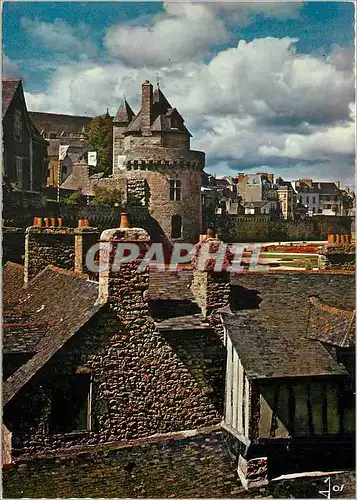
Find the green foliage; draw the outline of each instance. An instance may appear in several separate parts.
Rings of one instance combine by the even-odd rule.
[[[105,188],[101,187],[95,187],[95,196],[90,202],[91,205],[98,205],[114,207],[115,206],[122,208],[123,203],[122,202],[122,192],[118,189],[109,190]]]
[[[104,116],[98,116],[92,119],[91,122],[89,135],[90,145],[90,151],[97,151],[97,165],[94,170],[96,172],[104,172],[105,177],[112,173],[112,155],[113,149],[112,145],[113,133],[113,126],[111,117],[107,114]]]
[[[80,192],[75,192],[63,198],[60,198],[60,203],[63,204],[81,204],[83,201],[83,199]]]
[[[222,226],[223,228],[222,233],[224,240],[232,242],[253,242],[276,241],[298,241],[321,240],[326,240],[328,234],[342,233],[350,233],[351,223],[349,217],[332,217],[320,218],[314,217],[303,220],[296,221],[282,220],[269,220],[269,218],[242,216],[230,216],[225,218],[225,222]]]

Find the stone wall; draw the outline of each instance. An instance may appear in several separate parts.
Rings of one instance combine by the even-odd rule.
[[[308,218],[302,221],[278,220],[270,220],[269,217],[259,217],[252,216],[248,217],[233,215],[226,215],[217,219],[217,224],[220,228],[222,236],[225,241],[234,242],[247,242],[282,241],[327,240],[328,234],[344,234],[351,233],[351,217],[319,216]]]
[[[149,208],[150,214],[159,224],[163,231],[170,240],[171,236],[171,223],[173,215],[180,215],[182,218],[182,237],[174,241],[197,242],[201,229],[201,195],[200,191],[201,183],[201,173],[177,169],[172,169],[171,171],[165,172],[145,172],[139,171],[126,173],[127,178],[146,178],[150,192],[150,199]],[[169,179],[176,179],[181,181],[181,201],[171,201],[169,195]]]
[[[5,408],[4,421],[10,425],[14,438],[14,448],[20,453],[71,447],[75,444],[88,444],[125,439],[134,439],[158,433],[175,432],[187,429],[195,429],[219,423],[222,417],[225,361],[225,350],[212,330],[185,333],[179,332],[158,332],[148,310],[148,274],[135,272],[140,260],[121,265],[120,271],[101,275],[99,281],[99,301],[109,301],[105,307],[71,339]],[[79,371],[90,374],[92,386],[91,411],[92,426],[88,431],[69,435],[48,434],[48,422],[51,411],[51,391],[67,374]],[[105,255],[114,255],[115,246],[110,237],[115,236],[120,241],[133,240],[145,245],[147,241],[147,233],[141,229],[109,230],[101,235],[101,241],[112,241],[113,245],[112,254],[101,253],[101,263]]]
[[[172,497],[187,498],[196,498],[235,497],[245,493],[238,479],[236,471],[236,460],[230,457],[226,447],[224,430],[208,430],[202,432],[194,433],[191,437],[182,435],[158,437],[125,444],[114,444],[83,448],[74,453],[51,455],[19,461],[13,469],[4,471],[3,480],[4,495],[8,498],[20,497],[39,498],[66,498],[70,497],[81,498],[97,497],[106,498],[144,498],[151,497],[168,498]]]
[[[25,251],[25,273],[24,278],[26,283],[36,275],[48,265],[51,264],[69,270],[74,269],[74,248],[75,244],[74,235],[74,229],[70,228],[44,228],[30,227],[26,230]]]
[[[320,491],[326,491],[326,478],[331,477],[331,485],[338,485],[339,491],[334,491],[334,498],[355,498],[355,474],[352,470],[341,473],[331,472],[327,474],[274,481],[263,487],[252,488],[247,492],[242,486],[237,475],[237,460],[227,452],[227,441],[231,438],[223,431],[206,429],[187,437],[183,435],[161,436],[125,443],[116,443],[90,447],[84,447],[66,452],[30,457],[16,461],[13,467],[3,471],[3,490],[5,498],[97,498],[240,498],[317,498]]]
[[[351,271],[355,270],[355,244],[347,244],[345,245],[338,245],[326,246],[319,251],[319,261],[321,269],[334,270]]]
[[[163,136],[163,147],[170,148],[174,148],[190,150],[190,137],[188,134],[178,133],[168,132],[170,133],[164,133]]]
[[[201,309],[204,319],[211,313],[229,304],[230,292],[230,281],[228,273],[223,273],[205,272],[194,270],[193,279],[191,289],[198,304]]]

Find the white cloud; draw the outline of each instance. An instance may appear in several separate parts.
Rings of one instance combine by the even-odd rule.
[[[20,77],[21,74],[20,69],[17,63],[9,58],[8,56],[3,53],[2,58],[2,78],[15,78]]]
[[[202,51],[206,50],[208,44],[224,42],[228,36],[224,23],[209,9],[205,5],[182,3],[164,3],[165,13],[156,16],[152,24],[145,26],[132,26],[121,24],[109,28],[105,38],[105,44],[111,54],[119,57],[127,64],[134,67],[147,66],[157,67],[188,61],[202,57]]]
[[[79,23],[75,26],[70,26],[61,19],[57,19],[52,23],[43,22],[26,18],[21,18],[21,27],[30,37],[41,44],[48,49],[55,52],[64,53],[71,56],[76,56],[86,58],[97,54],[97,48],[89,39],[89,29],[84,23]]]
[[[353,179],[354,131],[354,117],[351,113],[351,104],[354,98],[354,78],[349,57],[343,49],[336,47],[327,58],[297,54],[294,48],[294,38],[264,38],[250,42],[240,41],[237,46],[220,52],[207,63],[197,60],[169,65],[163,64],[160,69],[160,85],[167,98],[183,115],[194,136],[191,147],[205,151],[208,163],[217,165],[211,168],[239,170],[255,169],[267,164],[272,171],[290,178],[301,175],[297,170],[316,177]],[[107,106],[113,113],[124,93],[136,112],[139,108],[141,83],[147,78],[155,82],[156,68],[129,68],[122,63],[102,64],[83,62],[60,67],[54,74],[51,85],[46,93],[38,94],[30,93],[26,94],[29,109],[43,111],[93,115],[105,112]]]
[[[149,25],[135,25],[119,24],[109,28],[105,38],[106,47],[113,56],[120,57],[123,62],[129,66],[139,67],[143,66],[158,67],[201,59],[204,52],[208,51],[209,45],[225,42],[230,38],[226,27],[232,23],[239,25],[245,25],[252,21],[257,14],[282,20],[297,16],[302,4],[298,2],[290,3],[264,3],[248,4],[233,2],[213,2],[195,3],[171,1],[166,1],[163,5],[165,12],[155,17]]]

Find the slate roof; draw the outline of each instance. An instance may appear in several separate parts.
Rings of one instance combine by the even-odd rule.
[[[178,113],[177,109],[172,107],[160,89],[156,89],[153,93],[153,97],[151,109],[151,131],[161,132],[166,131],[181,132],[192,136],[185,126],[182,116]],[[141,132],[141,126],[142,110],[140,110],[136,117],[132,120],[127,129],[127,132]],[[171,117],[176,115],[177,127],[171,127]]]
[[[14,263],[7,261],[2,270],[2,294],[3,308],[10,306],[13,301],[17,299],[15,298],[23,287],[24,281],[24,266]]]
[[[345,374],[344,368],[336,362],[319,341],[308,339],[309,303],[309,296],[318,295],[334,307],[355,307],[354,275],[336,274],[308,273],[255,274],[248,273],[232,276],[231,281],[234,286],[232,291],[233,295],[237,295],[234,315],[223,314],[222,317],[249,377],[256,378],[294,377],[339,374]]]
[[[59,156],[59,145],[69,145],[66,156],[74,163],[78,161],[88,151],[89,145],[89,139],[83,139],[64,137],[53,139],[49,140],[48,154],[51,156]]]
[[[29,338],[30,348],[36,351],[35,355],[21,367],[3,383],[3,401],[5,405],[65,343],[97,312],[102,308],[104,304],[97,304],[98,288],[98,283],[90,281],[84,276],[52,266],[48,266],[31,281],[26,289],[21,290],[14,305],[13,312],[18,309],[21,314],[34,327],[39,327],[32,329],[33,337]],[[16,348],[18,340],[17,333],[22,335],[22,328],[17,331],[13,330],[13,337],[7,335],[5,349]],[[43,327],[43,336],[38,330]]]
[[[72,133],[80,134],[84,130],[88,133],[92,117],[86,116],[82,116],[52,113],[34,112],[30,111],[28,113],[32,121],[40,132],[44,129],[47,133],[54,132],[59,136],[63,131],[68,136]]]
[[[37,350],[38,343],[48,330],[49,326],[48,322],[32,322],[28,314],[26,315],[20,314],[16,316],[5,312],[4,314],[2,328],[3,354],[24,353],[29,353],[34,354]]]
[[[161,331],[165,331],[202,330],[206,330],[212,328],[208,322],[202,320],[202,314],[195,314],[193,315],[188,315],[176,317],[169,318],[159,322],[155,322],[157,329]]]
[[[134,111],[132,109],[126,100],[125,98],[123,102],[119,107],[117,111],[113,121],[119,123],[130,123],[135,115]]]
[[[26,103],[23,94],[22,84],[20,79],[3,79],[2,82],[2,116],[4,117],[18,89],[21,94],[24,102],[25,113],[27,112],[26,107]],[[29,118],[29,123],[32,137],[35,141],[40,142],[47,145],[47,141],[43,138],[33,122]]]
[[[2,82],[2,116],[4,117],[14,96],[19,85],[21,81],[20,79],[3,79]]]
[[[149,279],[149,289],[148,287],[149,300],[179,301],[183,300],[194,301],[194,298],[190,288],[193,276],[193,271],[189,269],[179,269],[176,271],[154,272],[150,272]]]
[[[352,347],[355,343],[355,330],[356,326],[355,311],[332,307],[314,296],[310,298],[310,305],[308,327],[308,338],[319,340],[319,341],[341,347]]]
[[[305,337],[286,329],[282,324],[271,325],[262,314],[257,314],[253,309],[235,314],[222,313],[223,323],[240,359],[248,377],[254,379],[333,375],[346,375],[345,369],[337,363],[318,341],[309,340]]]
[[[269,202],[265,200],[261,201],[252,201],[244,202],[243,205],[244,208],[261,208],[267,204]]]
[[[192,281],[193,273],[191,269],[180,268],[176,271],[167,271],[163,272],[151,271],[149,277],[148,299],[150,306],[150,312],[156,321],[168,320],[173,321],[172,326],[176,329],[175,322],[178,317],[182,318],[200,313],[200,310],[191,291],[190,286]],[[166,326],[163,324],[163,328]]]
[[[323,195],[324,194],[330,195],[330,194],[334,195],[338,195],[342,193],[336,184],[337,183],[331,182],[313,182],[313,186],[319,193]]]

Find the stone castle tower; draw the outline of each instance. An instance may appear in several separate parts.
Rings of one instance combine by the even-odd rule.
[[[124,178],[127,186],[145,180],[148,189],[149,209],[151,217],[156,220],[169,240],[173,241],[197,242],[201,228],[201,181],[205,160],[204,152],[190,150],[190,133],[185,126],[183,118],[176,109],[172,107],[159,88],[153,91],[153,86],[148,80],[142,84],[142,104],[139,113],[135,114],[125,99],[117,111],[113,124],[113,179],[122,185]]]

